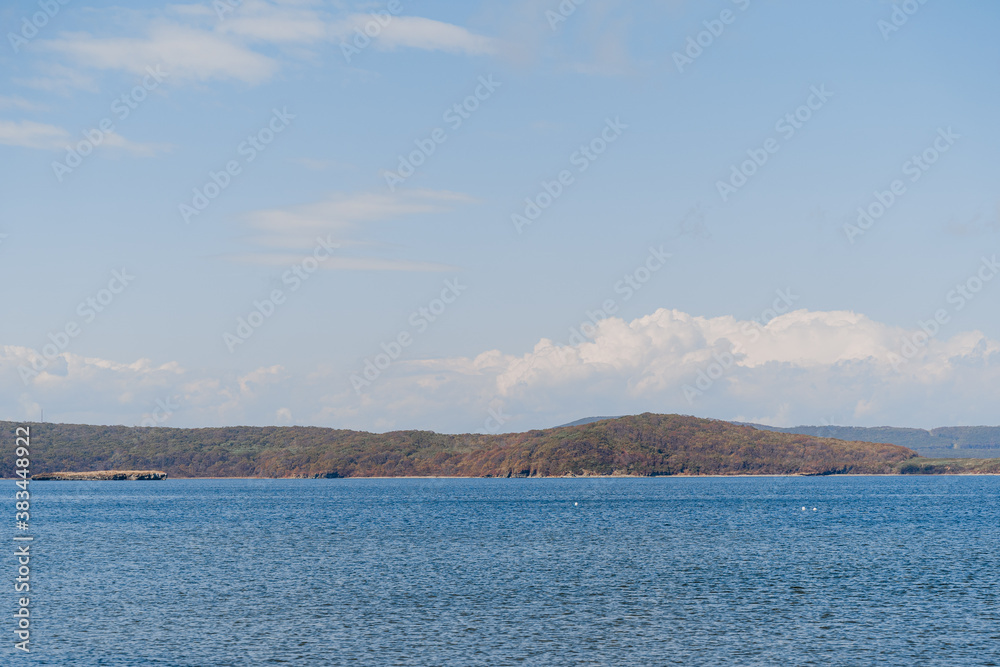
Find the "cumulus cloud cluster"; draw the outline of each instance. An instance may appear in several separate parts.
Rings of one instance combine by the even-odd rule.
[[[141,424],[165,404],[176,407],[162,423],[176,426],[297,423],[374,430],[426,428],[442,431],[506,431],[551,426],[583,416],[643,412],[674,412],[783,425],[830,423],[926,427],[997,422],[990,391],[1000,377],[1000,343],[974,330],[927,336],[847,311],[817,312],[797,309],[762,324],[729,317],[704,318],[664,308],[630,322],[611,317],[596,324],[589,339],[562,346],[544,338],[522,355],[489,350],[474,357],[398,360],[359,395],[352,390],[346,373],[318,369],[302,377],[278,365],[226,376],[215,376],[172,363],[156,365],[146,360],[124,363],[65,354],[25,384],[19,378],[18,367],[30,363],[39,353],[23,347],[0,347],[0,374],[4,383],[2,415],[14,419],[34,418],[43,405],[54,420]]]

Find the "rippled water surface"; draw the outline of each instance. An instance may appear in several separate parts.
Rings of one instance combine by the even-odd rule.
[[[164,482],[36,482],[31,485],[35,557],[32,562],[33,653],[14,656],[12,622],[8,620],[2,664],[127,665],[772,665],[1000,665],[1000,477],[827,477],[823,478],[737,478],[426,480],[171,480]],[[3,604],[14,609],[14,594],[8,591]]]

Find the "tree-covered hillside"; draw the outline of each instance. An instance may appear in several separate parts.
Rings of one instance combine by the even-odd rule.
[[[167,471],[171,477],[305,477],[456,476],[489,477],[591,475],[633,475],[886,473],[895,471],[899,463],[917,455],[912,450],[894,445],[853,442],[772,432],[724,422],[677,415],[645,414],[571,426],[502,435],[450,435],[424,431],[399,431],[382,434],[311,427],[239,427],[188,429],[31,423],[32,470],[36,473],[122,469],[151,469]],[[4,456],[0,474],[13,476],[14,456]],[[13,450],[15,423],[1,422]]]

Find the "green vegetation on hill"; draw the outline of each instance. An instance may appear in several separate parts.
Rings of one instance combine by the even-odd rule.
[[[55,424],[31,424],[32,466],[34,473],[131,469],[164,470],[172,477],[357,477],[434,476],[506,477],[589,475],[632,475],[892,473],[917,454],[905,447],[778,433],[721,421],[648,413],[572,426],[501,435],[450,435],[424,431],[399,431],[382,434],[311,427],[240,427],[189,429]],[[13,457],[4,457],[0,474],[13,477]],[[13,442],[14,423],[2,423]]]

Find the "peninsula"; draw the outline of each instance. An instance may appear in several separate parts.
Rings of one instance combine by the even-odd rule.
[[[429,431],[404,430],[378,434],[368,432],[314,427],[258,427],[180,428],[104,426],[40,423],[32,425],[32,464],[38,480],[62,470],[88,474],[161,471],[173,478],[222,477],[298,478],[393,477],[527,477],[626,476],[892,474],[1000,473],[1000,459],[925,459],[912,449],[894,444],[848,441],[810,435],[775,432],[727,422],[686,416],[646,413],[540,430],[502,434],[442,434]],[[0,476],[13,477],[12,458],[0,462]],[[11,433],[16,425],[9,422],[3,426]]]
[[[88,472],[63,472],[43,473],[34,475],[31,479],[39,481],[92,481],[125,480],[134,481],[157,480],[164,480],[168,478],[167,472],[151,470],[101,470]]]

